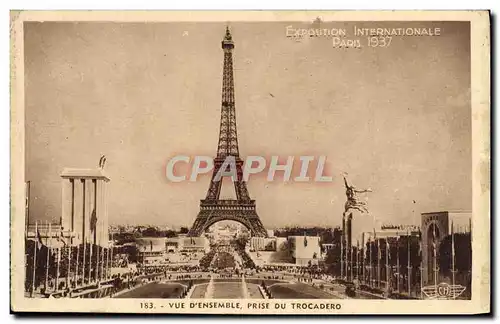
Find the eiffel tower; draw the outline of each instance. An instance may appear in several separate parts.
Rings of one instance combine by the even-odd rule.
[[[252,236],[266,237],[267,233],[262,224],[257,214],[255,200],[250,199],[245,181],[243,181],[243,174],[242,170],[243,162],[239,155],[235,110],[233,67],[233,63],[232,52],[234,48],[234,44],[229,28],[226,27],[226,33],[222,42],[222,48],[224,52],[224,58],[221,113],[220,130],[217,155],[214,161],[214,167],[211,182],[205,199],[201,200],[200,205],[200,211],[193,225],[188,233],[188,236],[200,236],[208,228],[215,223],[224,220],[230,220],[238,222],[247,227],[250,231]],[[234,158],[236,169],[236,177],[233,181],[236,195],[236,199],[220,199],[223,176],[218,181],[215,177],[227,157]]]

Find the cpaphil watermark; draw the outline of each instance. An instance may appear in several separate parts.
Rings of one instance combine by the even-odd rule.
[[[222,160],[216,159],[216,164],[211,156],[195,156],[194,158],[184,155],[179,155],[170,159],[166,165],[166,177],[171,182],[181,182],[186,181],[195,182],[199,175],[207,174],[214,171],[214,181],[219,181],[224,177],[230,177],[233,181],[248,181],[251,175],[265,174],[268,182],[275,181],[277,174],[282,172],[282,180],[285,182],[291,181],[298,182],[332,182],[332,177],[325,175],[326,156],[301,156],[297,157],[291,156],[286,157],[285,162],[283,157],[275,156],[271,156],[269,160],[261,156],[249,156],[243,161],[236,157],[229,155]],[[182,172],[176,171],[176,167],[182,164],[187,172]]]

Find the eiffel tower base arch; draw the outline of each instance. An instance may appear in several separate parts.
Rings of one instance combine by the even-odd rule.
[[[189,231],[187,236],[200,236],[212,225],[220,221],[229,220],[238,222],[248,228],[252,236],[259,237],[267,237],[267,232],[263,226],[256,211],[254,200],[245,201],[231,200],[219,200],[213,201],[201,200],[200,211],[193,225]]]

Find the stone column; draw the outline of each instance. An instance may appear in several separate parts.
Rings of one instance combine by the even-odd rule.
[[[74,199],[73,194],[74,196],[74,179],[64,179],[63,177],[62,182],[62,201],[61,199],[62,205],[61,213],[62,226],[64,231],[74,231],[74,214],[73,209]]]
[[[101,179],[97,179],[96,188],[96,204],[97,226],[97,244],[101,246],[107,247],[109,242],[108,233],[108,219],[106,201],[106,182]]]
[[[83,210],[84,210],[83,214],[84,232],[84,242],[88,242],[92,244],[94,243],[90,226],[90,220],[92,213],[92,206],[93,208],[92,199],[93,199],[92,194],[92,179],[84,179],[84,206]]]
[[[74,179],[74,211],[73,217],[75,226],[74,230],[77,237],[77,244],[80,244],[84,242],[84,221],[83,217],[84,209],[84,180],[79,178]]]
[[[352,213],[351,213],[347,216],[346,237],[346,263],[351,267],[353,266],[351,261],[352,259],[352,255],[351,257],[352,251]],[[349,280],[353,280],[350,277],[351,272],[350,268],[346,268],[348,281]]]
[[[345,234],[346,229],[345,218],[345,212],[342,217],[342,224],[341,243],[341,253],[340,257],[341,263],[341,279],[343,279],[345,273],[344,269],[345,265],[345,240],[346,232]]]
[[[109,179],[102,169],[73,169],[67,168],[61,173],[62,181],[62,223],[65,231],[70,229],[76,237],[72,244],[81,244],[87,237],[89,244],[90,242],[107,247],[108,243],[108,219],[105,186]],[[97,219],[95,238],[94,241],[94,233],[91,227],[91,220],[94,207]]]

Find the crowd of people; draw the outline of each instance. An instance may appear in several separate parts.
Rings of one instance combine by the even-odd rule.
[[[165,279],[170,280],[184,280],[201,279],[210,277],[206,274],[202,273],[197,273],[199,274],[180,274],[178,275],[170,274],[165,277]]]
[[[250,269],[254,269],[256,268],[256,264],[255,263],[250,257],[246,251],[239,245],[238,244],[234,244],[233,246],[241,259],[243,269],[244,268]]]

